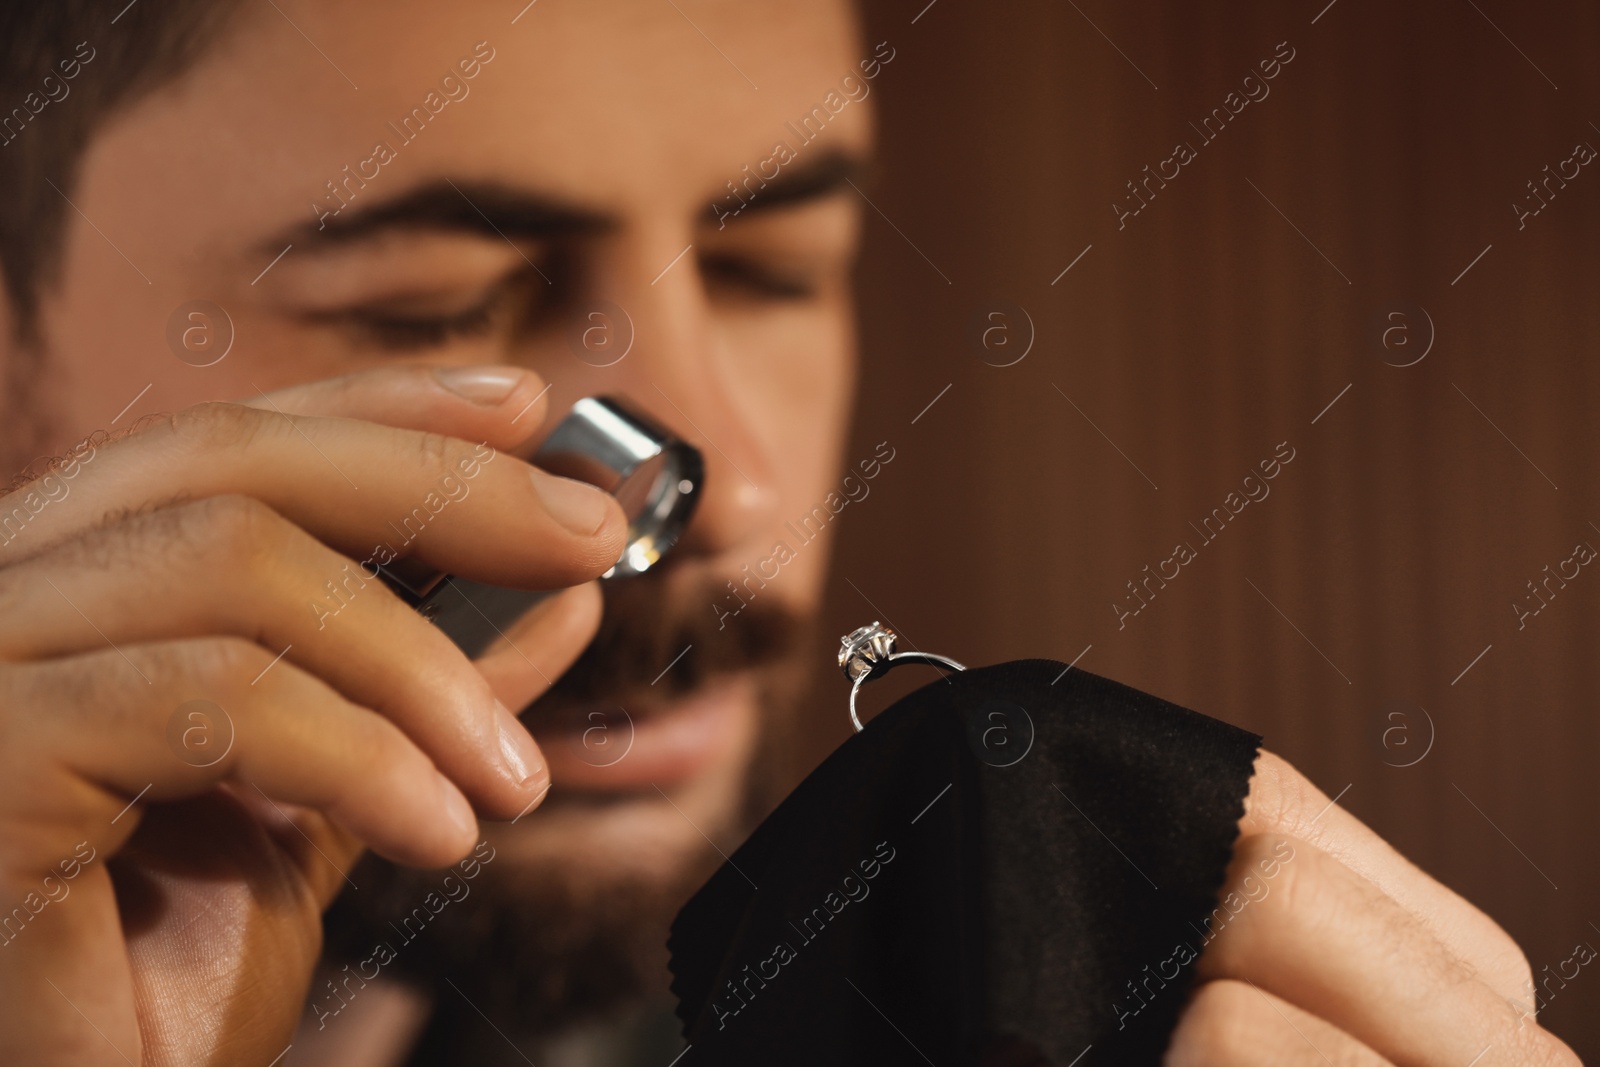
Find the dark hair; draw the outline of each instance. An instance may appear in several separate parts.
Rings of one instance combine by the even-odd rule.
[[[0,191],[0,267],[19,338],[35,339],[40,293],[58,268],[65,222],[71,210],[62,194],[71,195],[77,170],[92,133],[116,111],[182,74],[196,59],[236,8],[236,0],[136,0],[124,7],[112,0],[0,0]]]

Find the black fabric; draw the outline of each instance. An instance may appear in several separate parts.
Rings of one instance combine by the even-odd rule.
[[[680,912],[668,943],[688,1048],[678,1067],[718,1064],[1027,1065],[1157,1064],[1176,1024],[1224,877],[1260,737],[1114,682],[1052,661],[1030,659],[948,675],[900,700],[837,750],[793,792]]]

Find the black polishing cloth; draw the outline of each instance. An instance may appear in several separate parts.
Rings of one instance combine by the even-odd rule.
[[[1108,680],[1052,661],[1027,660],[949,674],[899,701],[836,751],[792,793],[681,911],[669,937],[675,991],[689,1046],[678,1067],[714,1064],[1029,1065],[1157,1064],[1177,1022],[1230,856],[1260,737]]]

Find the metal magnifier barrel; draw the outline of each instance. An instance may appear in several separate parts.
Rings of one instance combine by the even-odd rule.
[[[601,577],[606,580],[637,575],[655,565],[675,544],[693,515],[705,476],[702,453],[670,433],[645,414],[614,397],[589,397],[578,401],[533,457],[532,462],[548,472],[593,484],[617,498],[629,520],[628,540],[618,562]],[[398,562],[379,569],[390,586],[427,616],[469,656],[477,656],[514,621],[550,592],[500,588]]]
[[[547,471],[593,484],[617,498],[630,520],[628,544],[616,565],[602,577],[635,575],[649,569],[675,544],[693,513],[704,477],[703,459],[697,449],[678,440],[637,410],[629,409],[615,398],[596,397],[581,399],[535,455],[534,462]]]

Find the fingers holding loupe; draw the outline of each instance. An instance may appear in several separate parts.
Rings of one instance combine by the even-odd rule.
[[[597,486],[617,498],[629,520],[627,540],[621,556],[602,580],[638,575],[651,568],[674,546],[692,516],[705,478],[702,453],[666,430],[647,415],[614,397],[592,397],[579,400],[533,456],[532,463],[548,472]],[[520,617],[550,593],[493,586],[398,562],[381,569],[388,584],[434,623],[469,656],[476,657]]]

